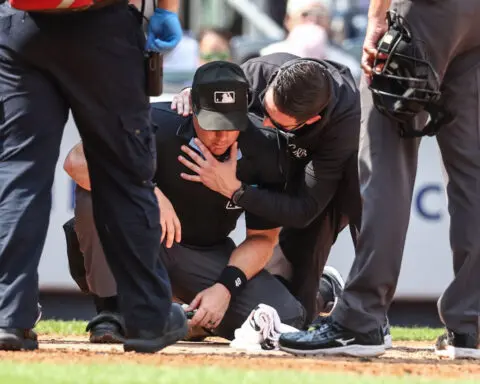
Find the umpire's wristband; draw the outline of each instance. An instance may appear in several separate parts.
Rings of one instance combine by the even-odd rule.
[[[225,286],[230,293],[232,298],[238,295],[243,289],[248,281],[244,272],[240,269],[234,266],[229,265],[224,268],[220,276],[217,280],[217,282]]]

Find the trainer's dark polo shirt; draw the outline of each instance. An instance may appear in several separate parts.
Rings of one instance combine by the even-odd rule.
[[[188,158],[181,149],[181,145],[189,145],[195,148],[193,141],[195,134],[192,118],[181,116],[170,109],[170,103],[153,103],[152,108],[152,121],[157,127],[156,135],[157,153],[157,169],[154,181],[160,189],[170,200],[182,225],[182,244],[194,246],[210,246],[224,242],[234,228],[239,217],[244,212],[242,208],[232,205],[226,197],[207,188],[203,184],[184,180],[180,177],[180,173],[193,173],[178,161],[178,156],[182,155]],[[251,123],[246,131],[241,133],[238,139],[238,150],[237,176],[241,181],[259,188],[266,187],[276,190],[281,190],[284,185],[284,180],[278,165],[278,150],[276,140],[268,137]],[[277,227],[277,225],[246,212],[246,223],[248,229],[268,229]]]

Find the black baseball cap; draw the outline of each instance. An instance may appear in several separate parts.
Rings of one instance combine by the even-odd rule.
[[[248,92],[249,86],[248,81],[242,69],[236,64],[225,61],[213,61],[199,67],[195,73],[193,80],[191,93],[192,101],[192,109],[198,120],[200,127],[205,130],[216,131],[225,130],[230,131],[234,130],[243,131],[247,130],[248,120],[247,112],[248,108]]]

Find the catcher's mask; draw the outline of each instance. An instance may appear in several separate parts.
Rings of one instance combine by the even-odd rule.
[[[426,57],[426,51],[419,46],[420,42],[413,39],[407,23],[404,19],[394,11],[387,12],[388,30],[378,43],[377,48],[378,52],[374,61],[372,77],[372,81],[369,87],[372,92],[375,106],[383,114],[399,122],[400,133],[401,137],[420,137],[426,135],[432,136],[436,134],[441,126],[449,122],[454,118],[439,103],[441,94],[440,89],[440,81],[438,75]],[[421,130],[414,129],[413,118],[423,110],[429,113],[430,119],[426,126]]]

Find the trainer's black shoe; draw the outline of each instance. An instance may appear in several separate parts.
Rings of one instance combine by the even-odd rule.
[[[318,292],[319,303],[321,302],[323,305],[323,309],[320,309],[320,312],[326,314],[331,312],[334,308],[344,288],[345,282],[338,270],[330,266],[325,266],[320,280]]]
[[[86,331],[90,333],[89,340],[92,343],[97,343],[110,344],[123,343],[125,340],[125,326],[123,318],[120,314],[107,311],[102,311],[87,324]]]
[[[279,341],[279,346],[281,350],[297,355],[341,355],[361,357],[370,357],[382,355],[385,351],[382,329],[378,329],[365,333],[358,333],[347,329],[342,326],[329,317],[327,317],[319,324],[314,325],[306,331],[281,334]]]
[[[133,351],[141,353],[154,353],[185,338],[188,333],[188,326],[185,312],[180,304],[173,303],[165,326],[161,334],[150,331],[142,330],[138,330],[135,336],[126,340],[124,344],[124,351],[126,352]]]
[[[32,329],[1,328],[0,329],[0,350],[14,351],[25,350],[34,350],[38,349],[38,344],[37,335]]]
[[[437,356],[453,359],[480,359],[480,349],[478,335],[466,334],[459,334],[447,329],[446,333],[438,337],[435,347],[435,352]]]

